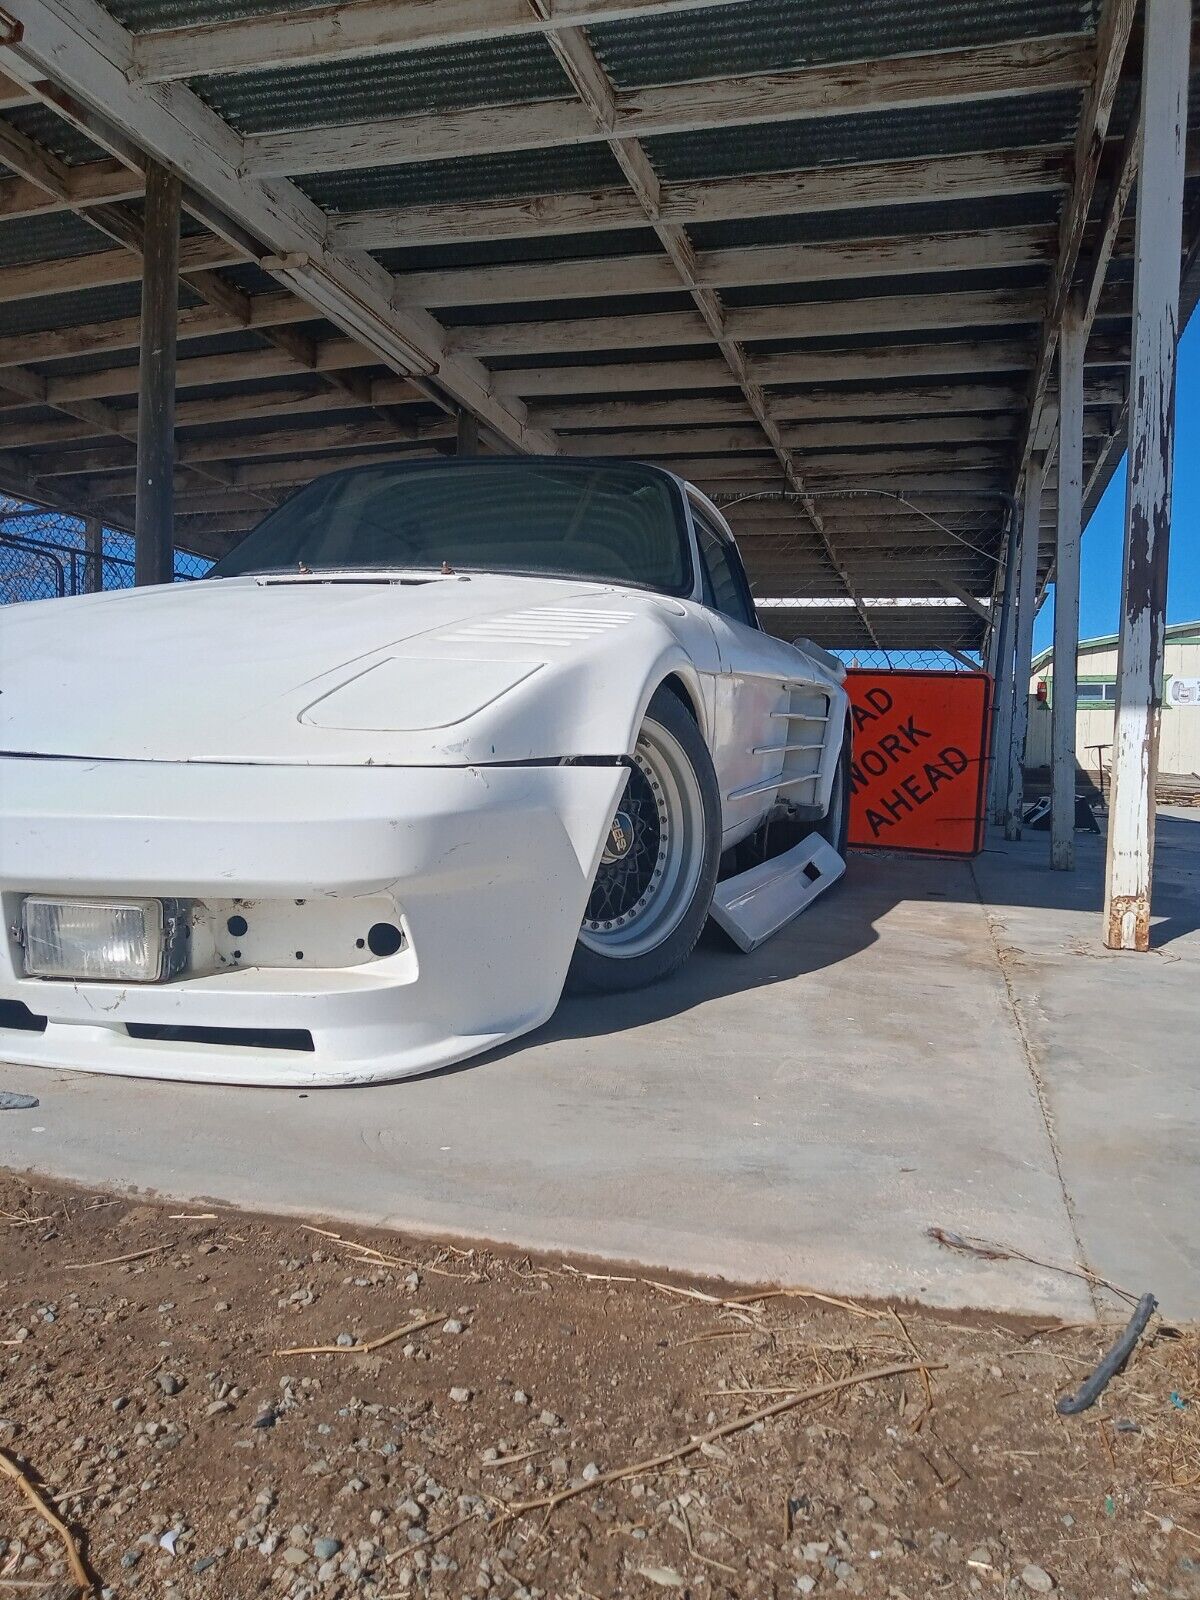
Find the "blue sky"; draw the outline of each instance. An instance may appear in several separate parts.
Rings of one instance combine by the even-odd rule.
[[[1200,451],[1200,318],[1185,332],[1179,347],[1173,517],[1168,586],[1168,623],[1200,619]],[[1084,534],[1081,551],[1081,638],[1117,632],[1123,552],[1126,469],[1123,461]],[[1035,622],[1035,652],[1053,642],[1053,590]]]

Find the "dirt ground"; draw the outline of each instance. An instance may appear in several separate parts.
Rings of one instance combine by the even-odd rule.
[[[27,1489],[60,1512],[98,1593],[160,1600],[443,1596],[578,1600],[673,1593],[702,1597],[1017,1595],[1200,1597],[1200,1337],[1155,1321],[1131,1363],[1090,1412],[1063,1419],[1053,1404],[1090,1370],[1115,1330],[953,1319],[903,1307],[853,1307],[792,1294],[742,1302],[727,1286],[667,1284],[591,1268],[340,1230],[345,1237],[212,1206],[160,1206],[0,1177],[0,1598],[76,1595],[63,1540],[25,1498]]]

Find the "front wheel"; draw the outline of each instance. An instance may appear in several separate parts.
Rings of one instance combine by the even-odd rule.
[[[707,918],[717,878],[721,840],[721,798],[712,761],[697,724],[681,701],[666,688],[660,688],[650,702],[589,898],[566,985],[571,992],[610,992],[640,987],[661,979],[680,965],[693,950]]]

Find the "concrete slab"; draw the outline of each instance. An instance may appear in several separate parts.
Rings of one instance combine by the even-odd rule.
[[[547,1029],[508,1050],[444,1074],[380,1088],[291,1092],[148,1083],[10,1067],[0,1069],[0,1086],[39,1094],[37,1111],[0,1114],[0,1164],[87,1182],[451,1236],[467,1236],[750,1281],[779,1281],[864,1296],[904,1296],[926,1303],[1088,1317],[1094,1305],[1082,1282],[1025,1262],[985,1262],[945,1251],[926,1236],[931,1224],[1001,1242],[1047,1263],[1082,1260],[1138,1291],[1151,1287],[1174,1316],[1200,1315],[1200,1181],[1195,1038],[1200,1016],[1200,820],[1183,813],[1160,823],[1157,954],[1109,957],[1099,946],[1100,841],[1081,838],[1077,874],[1050,874],[1044,834],[1012,847],[997,839],[975,864],[856,856],[847,880],[774,941],[744,957],[713,935],[674,982],[615,1001],[567,1001]]]
[[[1046,871],[1047,835],[1032,835],[1015,847],[997,839],[975,868],[1045,1104],[1077,1233],[1091,1268],[1139,1293],[1153,1291],[1171,1316],[1200,1317],[1200,820],[1200,811],[1165,810],[1158,814],[1152,952],[1146,955],[1108,952],[1100,942],[1104,840],[1077,834],[1077,872],[1069,875]]]

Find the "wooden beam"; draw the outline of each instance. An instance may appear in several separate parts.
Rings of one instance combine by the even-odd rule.
[[[993,610],[991,606],[959,584],[951,579],[943,577],[939,581],[937,587],[959,602],[990,626],[994,619]]]
[[[574,100],[474,108],[250,135],[245,139],[243,170],[255,176],[279,176],[393,165],[552,147],[612,137],[630,139],[710,129],[1005,98],[1084,86],[1092,70],[1091,40],[1081,34],[850,62],[648,88],[615,96],[609,129],[600,129],[586,106]],[[549,36],[552,47],[562,39],[562,32]]]
[[[105,159],[66,167],[62,183],[48,189],[24,177],[0,179],[0,220],[15,220],[81,209],[94,205],[142,197],[145,180],[139,171],[132,171],[121,162]]]
[[[979,198],[1015,193],[1055,192],[1066,186],[1065,151],[1062,147],[1036,147],[944,157],[896,160],[662,184],[659,212],[662,221],[686,226],[704,222]],[[608,231],[644,225],[645,217],[638,201],[626,188],[457,203],[378,207],[329,218],[329,243],[342,249],[376,249]]]
[[[1060,219],[1057,257],[1046,299],[1038,357],[1031,385],[1027,427],[1019,459],[1018,482],[1035,443],[1038,418],[1049,382],[1054,353],[1072,289],[1130,33],[1137,8],[1137,0],[1104,0],[1097,31],[1093,68],[1084,97],[1073,150],[1071,182]]]
[[[0,336],[0,369],[28,363],[39,363],[137,349],[139,341],[139,319],[135,316],[102,323]],[[314,320],[314,310],[291,294],[266,294],[251,297],[252,318],[250,332],[264,326]],[[237,316],[205,305],[179,312],[177,337],[181,340],[240,330],[244,325]],[[259,356],[248,353],[235,358],[245,363],[247,373]]]
[[[0,269],[0,304],[58,294],[141,281],[141,261],[126,248],[69,258],[38,262]],[[211,235],[199,235],[182,240],[179,253],[180,269],[184,273],[209,268],[241,264],[247,259],[244,252]]]
[[[706,288],[823,281],[1034,265],[1052,259],[1054,230],[1038,225],[981,232],[910,235],[835,242],[705,251],[695,254],[694,282]],[[627,255],[407,273],[397,276],[397,297],[402,303],[425,304],[436,307],[498,304],[670,291],[679,287],[678,272],[669,258],[651,254]]]
[[[555,0],[552,11],[543,16],[526,0],[427,0],[415,6],[411,0],[360,0],[356,3],[329,5],[167,29],[139,35],[135,42],[135,75],[151,83],[218,74],[230,74],[461,45],[567,27],[591,25],[710,8],[714,0]]]
[[[132,144],[168,168],[187,175],[189,186],[211,209],[215,225],[227,218],[227,233],[245,232],[276,254],[263,256],[272,275],[400,373],[433,381],[432,390],[475,412],[498,436],[516,449],[555,453],[556,441],[528,424],[522,403],[493,394],[488,372],[477,362],[447,350],[442,326],[424,311],[393,306],[393,277],[369,257],[328,246],[326,215],[291,183],[263,184],[246,175],[242,137],[181,83],[148,86],[132,81],[134,66],[133,36],[94,0],[23,0],[20,36],[0,45],[0,66],[124,160]]]
[[[1189,0],[1147,0],[1140,119],[1141,168],[1136,219],[1133,362],[1129,424],[1130,441],[1115,725],[1106,870],[1104,938],[1109,949],[1149,950],[1155,831],[1155,791],[1162,692],[1175,423],[1175,392],[1182,238],[1183,148],[1188,112]]]
[[[871,333],[917,331],[927,328],[967,328],[1036,322],[1038,299],[1026,290],[989,290],[747,307],[728,312],[727,332],[733,340],[823,338]],[[624,349],[708,342],[711,335],[701,314],[687,311],[569,319],[549,319],[455,328],[450,335],[450,348],[480,357]]]
[[[176,328],[180,255],[181,180],[173,173],[152,162],[147,167],[144,236],[137,453],[137,487],[135,517],[135,583],[142,584],[170,583],[174,572],[173,491]]]

